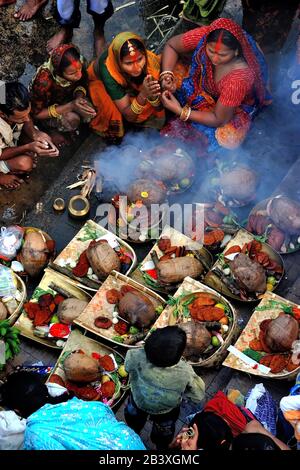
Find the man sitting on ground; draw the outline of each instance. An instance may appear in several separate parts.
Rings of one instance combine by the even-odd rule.
[[[36,158],[40,156],[56,157],[59,153],[48,134],[40,131],[34,127],[30,114],[31,108],[29,94],[25,86],[18,82],[12,82],[5,85],[5,104],[0,103],[0,185],[8,189],[16,189],[24,181],[16,175],[23,175],[31,171],[35,164]]]

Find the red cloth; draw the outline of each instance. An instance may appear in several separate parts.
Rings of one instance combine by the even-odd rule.
[[[222,105],[230,107],[236,107],[241,105],[241,103],[246,103],[249,99],[251,102],[251,92],[254,84],[255,76],[249,68],[247,69],[237,69],[224,76],[216,85],[219,93],[219,101]]]
[[[205,412],[212,412],[220,417],[225,420],[230,427],[234,438],[244,430],[247,423],[248,422],[246,418],[237,406],[230,401],[222,391],[218,391],[214,397],[205,404],[204,409]],[[254,418],[251,412],[245,410],[249,416],[250,420]]]
[[[197,28],[184,34],[182,38],[182,44],[186,51],[189,51],[196,47],[201,39],[205,36],[202,46],[198,52],[197,58],[201,67],[201,56],[205,53],[206,55],[206,38],[210,32],[220,29],[224,29],[230,32],[239,42],[242,48],[244,58],[247,63],[251,73],[251,82],[254,86],[260,105],[264,105],[265,88],[261,74],[259,63],[243,30],[240,26],[231,20],[226,18],[219,18],[206,27]],[[213,96],[218,96],[219,94],[217,85],[214,80],[212,63],[209,59],[207,62],[207,77],[206,75],[207,91]],[[238,78],[238,86],[239,90],[234,98],[231,102],[237,102],[237,97],[242,94],[242,90],[246,87],[243,83],[244,79],[241,76],[237,77],[230,72],[229,76],[232,88],[234,82],[234,78]],[[218,85],[224,80],[222,78]],[[195,99],[192,95],[191,100]],[[237,104],[240,105],[241,101]],[[242,72],[242,70],[237,71]]]

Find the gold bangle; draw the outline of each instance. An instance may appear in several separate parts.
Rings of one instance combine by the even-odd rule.
[[[161,102],[159,97],[157,97],[153,100],[152,100],[149,98],[147,98],[147,100],[153,107],[157,107],[160,106]]]
[[[171,71],[164,71],[160,73],[159,80],[163,80],[161,79],[166,75],[170,75],[172,78],[173,81],[175,78],[175,76],[173,72]]]
[[[136,98],[134,98],[131,103],[131,109],[134,114],[141,114],[143,112],[144,106],[139,104]]]
[[[187,121],[189,118],[192,110],[191,110],[190,106],[186,104],[182,109],[179,118],[183,121]]]
[[[62,114],[58,113],[56,107],[57,109],[58,104],[54,104],[48,107],[48,114],[50,118],[59,119],[63,118],[62,117]]]
[[[82,92],[86,97],[87,93],[86,89],[82,86],[78,86],[78,88],[77,86],[73,93],[73,96],[75,96],[77,92]]]

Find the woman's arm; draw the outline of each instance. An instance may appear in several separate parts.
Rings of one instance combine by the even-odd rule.
[[[230,107],[222,105],[219,100],[215,107],[212,111],[203,111],[191,110],[188,120],[194,122],[215,128],[220,127],[224,125],[231,120],[233,116],[235,111],[235,107]],[[162,94],[161,100],[164,106],[179,117],[181,116],[182,111],[182,107],[174,95],[167,91],[164,91]]]
[[[138,95],[132,101],[127,93],[123,98],[114,101],[114,102],[118,109],[127,121],[132,122],[136,122],[140,120],[139,117],[145,106],[152,106],[147,100],[154,100],[159,98],[160,94],[160,87],[157,81],[153,79],[150,75],[147,75],[144,80],[142,87]],[[158,102],[157,108],[161,104]],[[134,105],[134,101],[138,102]],[[136,112],[140,109],[141,112]]]
[[[248,423],[247,424],[243,432],[246,433],[259,433],[264,434],[270,437],[281,450],[291,450],[289,446],[288,446],[283,442],[277,438],[272,434],[264,428],[264,426],[256,420],[253,420]]]

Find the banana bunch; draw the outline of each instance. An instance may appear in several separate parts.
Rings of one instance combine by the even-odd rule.
[[[20,341],[19,336],[20,330],[15,327],[9,325],[9,320],[2,320],[0,323],[0,340],[3,340],[5,344],[5,360],[7,361],[17,355],[20,351]]]

